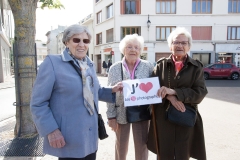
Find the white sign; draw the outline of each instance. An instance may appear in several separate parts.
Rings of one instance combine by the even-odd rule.
[[[123,86],[124,101],[124,105],[125,107],[132,106],[150,104],[161,103],[162,101],[162,99],[161,98],[157,96],[157,92],[160,87],[158,77],[154,77],[152,78],[138,79],[130,80],[126,80],[122,82],[124,87]]]

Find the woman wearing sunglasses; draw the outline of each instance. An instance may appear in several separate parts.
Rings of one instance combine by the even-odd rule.
[[[92,36],[86,27],[78,25],[71,25],[64,31],[62,41],[66,47],[62,54],[52,55],[48,55],[40,66],[32,92],[31,107],[31,111],[39,134],[44,137],[44,153],[59,157],[59,160],[77,159],[78,160],[95,160],[96,156],[98,141],[98,101],[115,102],[115,94],[111,93],[119,91],[122,89],[122,84],[119,83],[112,87],[100,87],[93,62],[86,56]]]

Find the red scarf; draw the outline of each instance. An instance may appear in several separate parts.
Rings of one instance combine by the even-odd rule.
[[[175,65],[175,68],[176,74],[183,68],[185,60],[186,60],[187,56],[187,54],[182,61],[176,61],[174,55],[172,55],[172,59]]]

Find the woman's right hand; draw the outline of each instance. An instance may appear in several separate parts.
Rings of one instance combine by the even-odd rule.
[[[111,126],[111,129],[115,132],[116,132],[118,128],[118,124],[116,119],[115,118],[113,119],[108,120],[108,124],[110,128]]]
[[[163,86],[159,89],[158,88],[157,94],[159,97],[164,98],[166,97],[164,96],[171,95],[176,95],[176,91],[170,88]]]
[[[60,130],[58,129],[55,130],[49,134],[48,133],[48,138],[50,146],[54,148],[60,148],[64,147],[66,143],[65,142],[64,138]]]
[[[170,102],[178,111],[185,112],[186,109],[183,102],[177,100],[179,99],[175,98],[177,97],[173,95],[168,95],[167,98]]]

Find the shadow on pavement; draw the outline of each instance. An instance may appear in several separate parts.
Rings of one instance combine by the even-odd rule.
[[[206,85],[208,89],[208,93],[206,97],[218,100],[220,100],[232,103],[239,104],[240,104],[240,78],[239,80],[221,79],[208,79],[210,80],[206,80]]]

